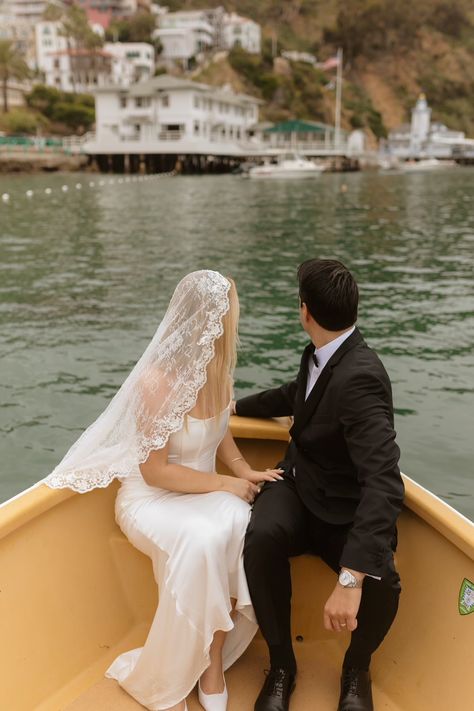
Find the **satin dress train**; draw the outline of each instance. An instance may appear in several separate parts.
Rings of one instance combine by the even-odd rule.
[[[228,492],[215,492],[204,494],[182,494],[147,486],[138,469],[123,481],[116,500],[116,521],[131,543],[151,558],[155,578],[159,588],[159,604],[144,647],[121,654],[106,671],[106,676],[116,679],[123,688],[141,704],[152,711],[158,711],[177,704],[189,694],[209,663],[209,649],[215,632],[223,629],[227,634],[223,652],[224,668],[228,668],[244,651],[256,633],[257,627],[243,567],[242,553],[244,538],[250,514],[250,505]],[[171,436],[169,442],[169,460],[205,472],[215,471],[216,450],[228,427],[229,413],[227,408],[218,418],[198,419],[188,416],[184,428]],[[231,599],[237,600],[232,613]]]

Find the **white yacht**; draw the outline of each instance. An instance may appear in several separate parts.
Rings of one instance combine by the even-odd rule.
[[[455,161],[449,160],[440,160],[436,158],[424,158],[426,159],[414,160],[409,160],[399,163],[399,170],[406,172],[422,172],[427,171],[440,170],[454,167],[456,165]]]
[[[248,170],[248,177],[253,178],[294,178],[315,177],[320,175],[325,169],[324,165],[319,165],[310,160],[295,154],[284,154],[267,161],[263,164],[254,166]]]

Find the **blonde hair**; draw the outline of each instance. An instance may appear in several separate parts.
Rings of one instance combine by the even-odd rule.
[[[214,416],[220,414],[226,408],[230,401],[233,393],[233,375],[237,358],[239,309],[239,304],[237,292],[234,281],[227,277],[230,287],[228,294],[229,302],[229,309],[224,316],[222,322],[224,333],[214,342],[215,352],[214,357],[207,367],[207,382],[200,392],[198,399],[200,408],[207,415]]]

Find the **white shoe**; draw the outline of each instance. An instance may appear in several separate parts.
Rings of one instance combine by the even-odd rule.
[[[205,694],[202,690],[199,680],[198,689],[198,696],[201,706],[207,711],[227,711],[228,693],[226,685],[224,680],[224,689],[222,693],[212,694]]]

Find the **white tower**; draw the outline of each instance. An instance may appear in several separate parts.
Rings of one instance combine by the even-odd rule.
[[[431,110],[428,105],[424,94],[420,94],[416,104],[412,112],[410,143],[410,150],[413,155],[419,154],[423,144],[427,139],[430,131],[431,115]]]

